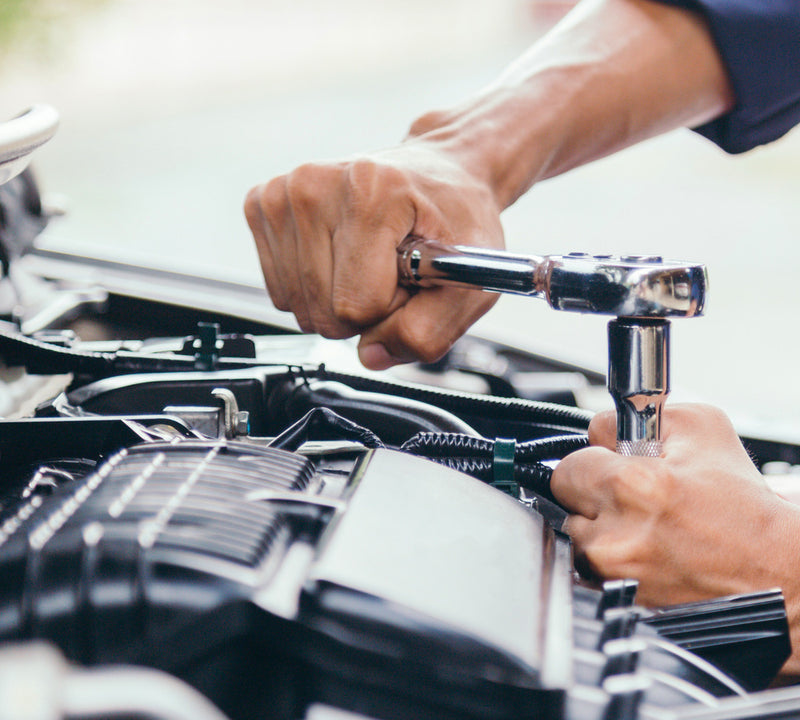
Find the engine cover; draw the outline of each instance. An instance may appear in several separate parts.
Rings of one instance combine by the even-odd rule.
[[[574,586],[569,540],[551,527],[538,512],[475,479],[419,458],[388,449],[368,450],[346,443],[320,444],[304,453],[287,452],[253,442],[187,440],[154,442],[121,450],[82,479],[64,484],[49,495],[31,491],[6,515],[0,533],[0,639],[46,638],[58,644],[71,659],[86,664],[125,662],[159,667],[191,682],[234,718],[301,718],[306,707],[321,702],[378,718],[558,718],[572,716],[586,699],[575,688],[590,687],[600,696],[591,701],[599,713],[631,694],[655,705],[678,705],[741,691],[733,681],[638,623],[636,608],[608,609],[608,595]],[[635,672],[646,684],[609,692],[608,678]]]

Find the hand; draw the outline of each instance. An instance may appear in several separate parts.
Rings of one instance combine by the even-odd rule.
[[[800,543],[800,509],[773,494],[743,448],[729,419],[720,411],[700,404],[666,407],[663,420],[664,451],[660,458],[623,457],[613,452],[616,436],[614,413],[601,413],[593,419],[588,432],[592,447],[568,455],[554,470],[551,486],[556,498],[575,513],[567,519],[566,529],[574,541],[577,566],[599,578],[636,578],[640,584],[637,599],[645,605],[665,605],[779,587],[784,590],[795,652],[786,667],[793,672],[800,668],[800,576],[796,569]]]
[[[497,204],[488,184],[469,173],[453,156],[432,143],[412,139],[396,148],[346,161],[305,165],[250,191],[244,208],[255,239],[266,283],[276,308],[293,312],[301,329],[335,339],[360,334],[359,355],[364,366],[377,370],[415,359],[432,361],[442,356],[473,322],[495,304],[496,295],[454,288],[433,288],[412,292],[398,285],[396,248],[409,234],[446,243],[503,248],[503,235]]]

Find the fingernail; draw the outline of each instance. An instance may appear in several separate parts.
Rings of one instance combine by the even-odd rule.
[[[390,354],[384,345],[378,343],[374,343],[363,346],[359,348],[359,357],[361,362],[366,368],[374,370],[382,370],[387,369],[401,363],[401,361]]]

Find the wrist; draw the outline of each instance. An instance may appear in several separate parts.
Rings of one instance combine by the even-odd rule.
[[[547,122],[548,113],[537,111],[531,88],[521,85],[503,84],[488,88],[467,103],[453,109],[428,113],[417,119],[412,125],[406,142],[424,144],[450,159],[471,176],[487,187],[500,211],[511,205],[537,181],[545,176],[551,144]]]

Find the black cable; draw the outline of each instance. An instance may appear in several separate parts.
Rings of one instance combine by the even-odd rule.
[[[491,458],[494,453],[495,441],[484,438],[477,438],[461,434],[424,432],[416,434],[401,446],[401,450],[432,458],[447,457],[468,457]],[[524,462],[561,459],[567,454],[588,445],[587,435],[561,435],[516,444],[514,456],[515,461]]]
[[[49,375],[67,373],[98,378],[131,373],[183,372],[198,370],[194,356],[162,353],[143,353],[120,350],[115,352],[101,352],[66,348],[39,340],[9,329],[7,324],[0,324],[0,354],[8,366],[24,366],[29,373]],[[252,358],[220,358],[213,369],[224,370],[272,365]]]
[[[536,461],[561,459],[568,454],[577,450],[588,447],[588,436],[584,434],[579,435],[555,436],[521,443],[517,445],[515,457],[522,461]]]
[[[354,388],[401,396],[428,402],[462,417],[469,414],[476,414],[489,418],[500,418],[548,428],[561,434],[572,432],[585,432],[593,415],[590,411],[557,404],[514,398],[500,398],[470,393],[438,389],[425,386],[328,371],[322,366],[317,377],[337,380]]]
[[[269,443],[269,447],[293,451],[298,449],[303,443],[309,440],[352,440],[360,443],[369,448],[381,448],[385,445],[372,431],[345,418],[325,407],[318,407],[309,411],[300,419],[277,436]]]
[[[419,433],[404,443],[400,450],[423,456],[445,466],[464,473],[490,484],[496,482],[498,471],[495,449],[496,441],[457,434],[437,433]],[[559,460],[569,453],[588,446],[588,438],[584,435],[567,435],[548,438],[515,444],[513,460],[513,480],[521,487],[531,491],[553,503],[557,503],[550,489],[552,468],[541,461],[548,460]]]
[[[557,500],[553,496],[550,487],[550,482],[552,474],[552,468],[542,463],[537,462],[528,464],[514,463],[514,479],[520,486],[537,494],[552,502],[557,504]],[[495,468],[492,460],[463,457],[431,457],[433,461],[455,470],[462,472],[482,481],[491,484],[494,480]]]

